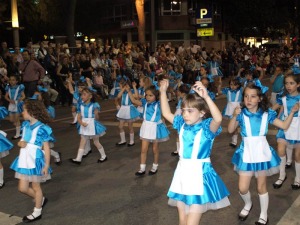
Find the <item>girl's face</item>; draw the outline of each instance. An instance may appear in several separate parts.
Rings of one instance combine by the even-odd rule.
[[[204,114],[205,113],[200,112],[198,109],[194,108],[182,108],[182,115],[185,122],[185,123],[189,125],[193,125],[199,123],[201,121]]]
[[[250,112],[255,113],[257,111],[259,102],[261,102],[261,100],[257,93],[257,90],[255,89],[246,88],[245,90],[244,97],[244,103],[246,107]]]
[[[26,120],[30,120],[32,118],[28,112],[26,108],[26,106],[24,106],[23,110],[22,115],[25,121]]]
[[[149,90],[147,90],[145,94],[145,97],[148,103],[152,103],[152,102],[156,101],[156,98],[154,94]]]
[[[85,103],[89,103],[90,102],[92,98],[92,94],[86,91],[82,91],[81,97],[83,102]]]
[[[202,67],[200,69],[200,74],[203,75],[201,76],[206,75],[206,69]]]
[[[291,77],[286,77],[285,82],[285,87],[287,91],[290,95],[294,95],[292,96],[298,95],[298,93],[297,89],[300,85],[300,84],[297,84],[295,80]]]
[[[12,75],[9,79],[9,83],[11,86],[15,86],[17,82],[16,78],[13,76]]]
[[[230,82],[230,86],[231,90],[236,90],[238,87],[238,85],[235,85],[234,82]]]
[[[209,84],[209,81],[205,79],[204,79],[201,81],[203,85],[207,88]]]
[[[247,80],[252,80],[253,79],[252,74],[246,74],[246,76],[245,76]]]
[[[140,79],[139,83],[140,87],[144,87],[144,83],[143,79]]]

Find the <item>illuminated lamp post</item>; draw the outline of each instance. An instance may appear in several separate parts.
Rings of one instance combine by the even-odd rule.
[[[20,47],[19,36],[19,28],[18,13],[17,4],[17,0],[11,0],[11,6],[12,22],[13,38],[14,43],[14,47]]]

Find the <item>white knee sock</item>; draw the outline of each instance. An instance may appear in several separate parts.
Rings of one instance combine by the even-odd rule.
[[[235,134],[232,136],[232,140],[231,143],[236,145],[237,144],[237,140],[238,136],[239,135]]]
[[[252,205],[251,194],[249,190],[247,193],[243,195],[244,194],[239,193],[245,204],[244,209],[248,211],[249,211]]]
[[[3,181],[4,177],[4,169],[2,169],[4,168],[0,169],[0,183],[3,184],[4,180]]]
[[[54,151],[55,150],[50,149],[51,153],[51,157],[52,156],[57,159],[60,158],[58,152]]]
[[[38,208],[34,207],[34,210],[32,214],[35,218],[41,215],[42,213],[42,208]],[[35,219],[33,218],[28,218],[31,219]]]
[[[130,143],[128,144],[133,144],[134,142],[134,133],[130,133]]]
[[[264,220],[265,221],[267,221],[268,216],[267,214],[269,201],[269,197],[268,192],[267,193],[260,195],[259,196],[260,205],[261,209],[260,218]]]
[[[293,145],[288,144],[286,148],[287,162],[287,164],[291,164],[292,163],[293,149]]]
[[[90,139],[87,139],[84,149],[84,155],[87,154],[88,154],[88,153],[91,149],[90,143]]]
[[[178,140],[176,143],[177,150],[176,151],[178,152],[180,148],[180,144]]]
[[[73,119],[74,117],[73,123],[76,123],[77,121],[77,113],[76,112],[72,112]]]
[[[120,135],[121,141],[118,143],[122,143],[126,142],[125,133],[126,132],[121,132]]]
[[[296,174],[295,181],[300,182],[300,163],[295,162],[295,170]]]
[[[140,169],[141,171],[145,171],[146,167],[146,164],[140,164]]]
[[[19,137],[20,135],[20,126],[16,127],[16,137]]]
[[[99,148],[98,150],[101,156],[101,158],[105,158],[106,156],[104,148],[102,147],[103,148]]]
[[[286,175],[285,169],[286,161],[286,156],[282,156],[284,157],[280,157],[281,161],[280,166],[280,170],[279,179],[284,180]]]
[[[82,157],[84,153],[84,149],[78,149],[78,151],[77,156],[75,160],[80,162],[82,159]]]
[[[151,170],[156,171],[158,167],[158,164],[153,163],[152,168]]]

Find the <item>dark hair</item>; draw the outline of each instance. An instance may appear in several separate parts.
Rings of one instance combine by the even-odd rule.
[[[187,94],[183,99],[182,103],[181,108],[195,108],[200,111],[203,111],[204,113],[203,119],[205,119],[211,117],[211,114],[208,106],[204,99],[197,94],[198,93],[194,93],[192,94]]]
[[[260,87],[255,85],[254,83],[248,83],[243,92],[241,107],[243,108],[247,108],[246,107],[244,103],[244,97],[246,89],[255,89],[257,92],[258,97],[262,100],[258,103],[258,108],[260,108],[265,112],[267,112],[269,108],[269,101],[266,95],[262,93],[262,91]]]
[[[286,81],[286,78],[290,77],[298,84],[300,84],[300,74],[290,74],[284,77],[284,85]],[[285,84],[284,86],[284,91],[282,96],[286,96],[288,93],[288,92],[285,87]],[[297,89],[297,90],[300,94],[300,85]]]
[[[186,84],[183,84],[179,86],[178,91],[182,92],[180,93],[188,94],[189,93],[191,88]]]
[[[92,95],[91,102],[94,102],[92,103],[96,102],[97,95],[95,94],[97,93],[95,93],[87,87],[84,87],[82,91],[82,92],[86,92]]]
[[[230,83],[233,83],[236,87],[237,85],[239,89],[241,87],[241,83],[239,79],[239,78],[234,77],[236,78],[231,78],[228,83],[230,86]]]
[[[154,85],[152,85],[148,87],[145,89],[145,92],[149,91],[148,90],[152,92],[152,93],[155,97],[156,101],[160,100],[159,99],[159,89],[158,91]]]
[[[52,120],[49,114],[48,113],[46,108],[43,102],[37,100],[27,99],[24,104],[25,107],[30,116],[31,116],[36,119],[42,122],[43,123],[48,123],[52,121]]]

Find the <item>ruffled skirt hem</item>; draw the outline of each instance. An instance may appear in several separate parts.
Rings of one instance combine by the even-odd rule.
[[[140,137],[140,140],[144,140],[152,143],[153,142],[164,142],[169,140],[169,136],[164,138],[158,139],[148,139]]]
[[[3,158],[7,156],[8,154],[9,156],[9,151],[2,151],[4,152],[0,152],[0,158]]]
[[[45,176],[31,175],[27,175],[16,172],[15,174],[15,178],[22,180],[24,180],[30,182],[35,182],[37,183],[46,182],[46,181],[51,179],[51,175],[49,174]]]
[[[181,201],[176,200],[171,198],[169,198],[168,203],[168,205],[175,207],[177,207],[185,210],[186,214],[191,213],[204,213],[208,211],[209,210],[216,210],[230,206],[230,203],[228,197],[224,197],[224,198],[217,202],[212,203],[210,202],[203,204],[196,204],[188,205]]]

